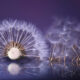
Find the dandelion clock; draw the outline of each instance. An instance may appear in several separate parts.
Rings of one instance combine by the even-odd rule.
[[[11,20],[5,20],[1,22],[0,27],[0,57],[7,57],[12,60],[14,60],[18,59],[22,57],[31,57],[29,58],[33,57],[38,58],[42,60],[45,58],[43,57],[46,57],[48,52],[46,43],[44,37],[43,37],[41,32],[33,25],[29,23],[28,25],[27,23],[23,21],[21,21],[13,20],[15,21]]]

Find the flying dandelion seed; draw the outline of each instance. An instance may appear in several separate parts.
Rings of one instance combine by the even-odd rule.
[[[27,24],[26,22],[16,21],[18,20],[12,21],[4,20],[0,25],[0,57],[7,57],[11,59],[11,60],[15,60],[20,58],[21,57],[36,57],[41,59],[45,59],[43,58],[46,57],[48,52],[47,47],[45,40],[42,36],[41,32],[37,29],[36,28],[35,26],[31,24]]]
[[[79,36],[80,32],[80,23],[76,21],[72,21],[68,19],[61,19],[55,18],[53,23],[51,27],[46,34],[47,34],[47,38],[50,43],[52,47],[51,46],[52,50],[52,53],[51,51],[52,57],[57,57],[61,56],[59,57],[63,56],[61,57],[68,56],[71,57],[69,56],[74,56],[74,55],[78,56],[80,52],[80,47],[79,49],[80,44],[79,46],[80,42],[80,34]]]

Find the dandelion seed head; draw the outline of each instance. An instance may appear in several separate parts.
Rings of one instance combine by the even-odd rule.
[[[77,21],[72,20],[68,19],[61,19],[57,18],[55,19],[54,17],[54,21],[50,28],[47,32],[46,34],[49,36],[47,38],[51,45],[53,45],[53,47],[52,52],[54,56],[69,56],[73,54],[74,53],[75,55],[75,51],[78,55],[78,52],[76,52],[75,48],[74,51],[72,49],[75,44],[76,48],[79,48],[80,44],[79,46],[80,41],[79,43],[80,35],[79,37],[80,31],[80,23]]]
[[[11,56],[9,55],[13,50],[12,46],[13,47],[17,47],[17,50],[16,48],[14,49],[18,51],[17,55],[18,53],[17,57],[18,57],[21,55],[21,51],[24,55],[24,52],[26,56],[29,55],[34,55],[36,58],[36,56],[40,56],[40,59],[43,59],[46,55],[47,57],[48,52],[46,43],[44,37],[43,37],[41,32],[33,25],[30,23],[29,24],[24,21],[20,21],[14,20],[14,21],[12,20],[8,21],[10,20],[5,20],[1,23],[3,24],[0,24],[0,50],[3,56],[4,52],[10,51],[8,53],[9,58]],[[7,45],[7,49],[6,47]],[[16,54],[15,52],[14,54]],[[4,51],[5,50],[7,51]]]

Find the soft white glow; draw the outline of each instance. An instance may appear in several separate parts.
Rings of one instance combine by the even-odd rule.
[[[15,63],[11,63],[10,65],[9,63],[8,70],[11,75],[15,75],[19,74],[19,73],[21,69],[19,65]]]
[[[10,49],[7,54],[8,56],[11,60],[15,60],[19,58],[20,58],[21,54],[21,51],[16,47],[14,47]]]

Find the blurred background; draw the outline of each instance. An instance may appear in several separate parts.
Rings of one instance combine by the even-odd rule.
[[[44,32],[51,24],[53,20],[53,16],[64,17],[68,17],[80,19],[80,1],[78,0],[0,0],[0,20],[7,19],[12,19],[27,20],[25,21],[30,22],[34,24],[38,27]]]

